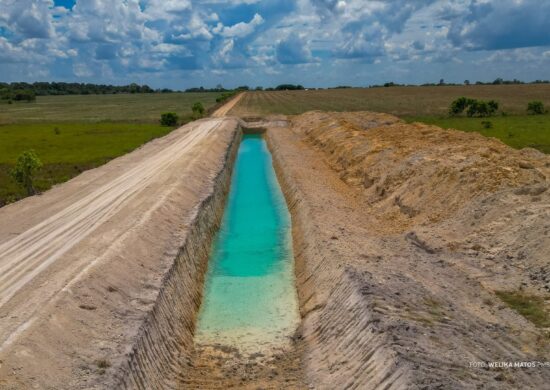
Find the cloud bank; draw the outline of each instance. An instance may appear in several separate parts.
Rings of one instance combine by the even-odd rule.
[[[225,85],[260,84],[270,85],[281,82],[295,82],[315,86],[341,84],[364,85],[392,80],[402,82],[430,82],[445,76],[449,81],[499,78],[550,78],[550,3],[536,0],[418,0],[413,2],[404,0],[53,0],[0,0],[0,71],[8,81],[61,80],[72,81],[122,83],[134,81],[160,87],[182,88],[195,85],[211,86],[221,82]]]

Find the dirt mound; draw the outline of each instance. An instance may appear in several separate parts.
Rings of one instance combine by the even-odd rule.
[[[293,127],[296,132],[300,133],[325,154],[329,163],[346,183],[363,189],[369,203],[386,228],[395,231],[403,231],[413,225],[440,222],[458,214],[472,200],[512,188],[526,199],[540,196],[547,192],[550,174],[550,157],[531,149],[515,150],[494,139],[487,138],[478,134],[444,129],[417,123],[408,124],[391,115],[364,112],[356,113],[332,113],[310,112],[294,118]]]
[[[548,189],[549,157],[531,150],[518,151],[480,135],[403,122],[392,116],[370,113],[327,113],[313,112],[293,118],[290,130],[269,129],[267,135],[279,178],[291,211],[298,291],[302,321],[303,360],[307,381],[317,388],[385,388],[392,389],[481,388],[492,389],[543,388],[549,381],[549,371],[538,366],[532,369],[506,369],[484,365],[488,362],[547,362],[550,354],[546,313],[550,313],[550,299],[544,286],[550,279],[550,193]]]

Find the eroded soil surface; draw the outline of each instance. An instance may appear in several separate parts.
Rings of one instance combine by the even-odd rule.
[[[216,211],[210,210],[197,229],[197,216],[216,195],[216,179],[224,169],[229,172],[231,165],[227,153],[236,138],[238,127],[237,120],[220,118],[197,121],[183,127],[101,167],[86,172],[76,178],[41,195],[28,198],[0,209],[0,368],[0,389],[56,388],[114,388],[128,372],[130,356],[136,356],[133,367],[140,367],[143,376],[159,375],[148,383],[162,387],[171,367],[166,360],[176,367],[191,348],[195,312],[198,308],[203,270],[201,254],[207,254]],[[191,261],[181,260],[179,269],[173,265],[185,245],[193,255]],[[146,357],[136,354],[138,339],[151,341],[140,350],[148,352]],[[192,231],[200,231],[201,237],[190,238]],[[223,208],[223,194],[219,194],[220,204]],[[169,278],[177,274],[177,283]]]
[[[286,349],[261,348],[247,353],[216,344],[193,344],[193,332],[202,289],[203,260],[207,255],[226,188],[215,186],[217,176],[228,182],[231,149],[239,126],[236,119],[209,119],[191,124],[97,169],[88,172],[43,194],[0,209],[0,267],[5,267],[0,285],[0,387],[9,389],[32,388],[114,388],[123,382],[127,388],[361,389],[382,388],[431,389],[439,388],[542,389],[550,382],[550,368],[471,368],[473,362],[501,362],[550,361],[548,329],[524,317],[499,298],[502,291],[538,297],[548,311],[550,288],[550,157],[533,150],[515,150],[479,135],[402,122],[384,113],[311,113],[291,118],[279,117],[270,122],[257,119],[255,126],[268,127],[267,138],[277,173],[291,213],[301,325]],[[207,214],[196,220],[204,207]]]
[[[514,150],[497,141],[474,134],[416,124],[409,125],[392,116],[372,113],[329,113],[313,112],[292,118],[290,130],[268,130],[268,139],[292,213],[299,296],[303,321],[304,364],[308,383],[317,388],[539,388],[544,388],[550,379],[549,367],[484,369],[470,367],[470,363],[493,361],[546,361],[550,360],[548,330],[538,327],[500,300],[496,291],[517,291],[542,297],[548,307],[550,268],[550,158],[534,150]]]

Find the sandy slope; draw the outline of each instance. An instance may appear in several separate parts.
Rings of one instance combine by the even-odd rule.
[[[316,388],[467,389],[538,389],[547,387],[550,375],[547,367],[494,369],[470,367],[471,362],[503,362],[548,361],[550,357],[547,329],[541,329],[505,305],[494,293],[499,290],[517,290],[548,298],[550,191],[550,158],[536,151],[512,149],[498,141],[472,134],[422,125],[406,124],[393,116],[371,113],[329,113],[313,112],[292,118],[290,130],[268,130],[268,139],[292,215],[298,289],[302,316],[303,359],[308,383]]]
[[[237,129],[237,121],[229,119],[218,118],[198,121],[181,128],[101,167],[84,173],[78,177],[39,196],[32,197],[0,209],[0,345],[0,385],[24,388],[30,384],[70,386],[70,378],[75,386],[87,387],[85,377],[94,374],[94,367],[75,374],[75,365],[93,365],[95,349],[118,348],[119,354],[128,348],[128,342],[139,327],[139,320],[151,305],[163,275],[176,249],[174,236],[183,234],[200,201],[207,195],[216,171],[225,164],[222,157]],[[130,296],[108,298],[121,301],[116,313],[103,311],[96,299],[122,293]],[[106,283],[105,290],[97,291],[98,283]],[[111,332],[121,332],[108,342]],[[103,353],[116,359],[112,351]],[[78,321],[86,325],[78,330]]]

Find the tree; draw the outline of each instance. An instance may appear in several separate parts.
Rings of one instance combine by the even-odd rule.
[[[528,105],[527,110],[529,114],[536,115],[541,115],[545,113],[544,105],[542,101],[532,101],[528,103]]]
[[[15,181],[24,188],[29,196],[36,193],[33,182],[35,173],[42,167],[42,163],[36,154],[34,150],[29,150],[22,153],[18,158],[15,167],[10,172],[10,174]]]
[[[36,96],[34,92],[30,90],[15,90],[13,93],[13,100],[18,101],[25,101],[29,102],[34,101],[36,100]]]
[[[200,118],[204,115],[205,111],[205,109],[201,102],[196,102],[192,107],[193,117],[196,119]]]
[[[161,118],[160,122],[162,126],[176,126],[178,122],[179,118],[177,114],[173,112],[169,112],[161,114]]]
[[[304,90],[304,88],[302,85],[286,84],[281,84],[276,87],[275,90],[279,91],[286,90]]]

